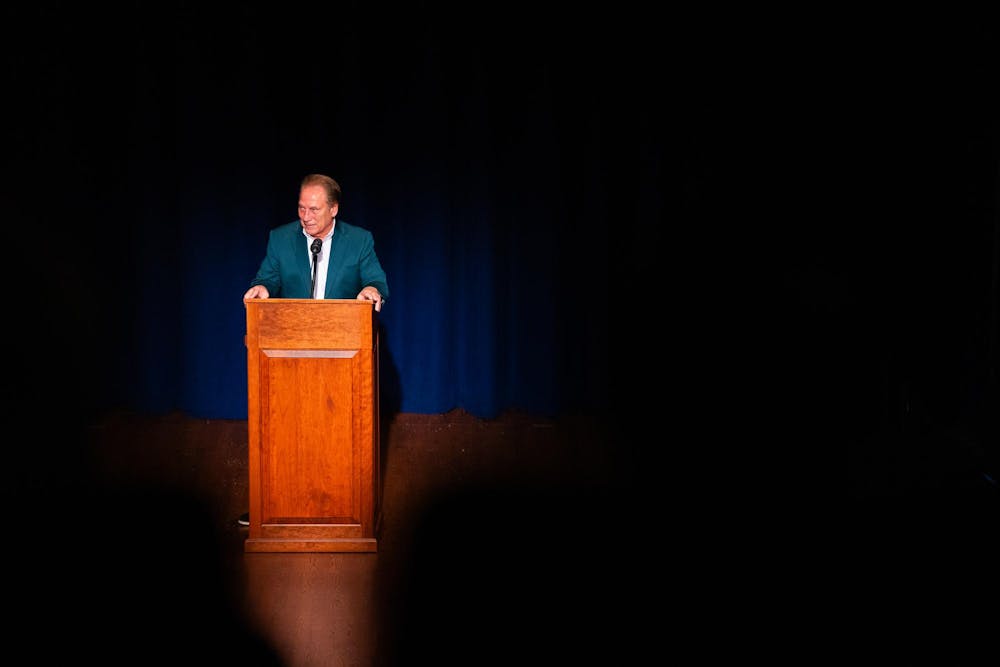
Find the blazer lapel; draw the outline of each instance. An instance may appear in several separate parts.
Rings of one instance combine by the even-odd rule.
[[[330,241],[330,255],[328,263],[326,279],[326,293],[328,296],[331,292],[331,287],[335,281],[336,275],[339,267],[343,266],[343,256],[345,251],[345,243],[343,243],[343,230],[339,221],[335,226],[333,234]]]
[[[312,281],[312,269],[311,262],[305,236],[301,233],[301,227],[298,232],[293,235],[290,251],[301,275],[305,276],[305,291],[307,294]],[[311,298],[311,294],[306,298]]]

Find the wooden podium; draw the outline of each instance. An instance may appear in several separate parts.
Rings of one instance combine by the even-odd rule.
[[[341,299],[246,299],[245,303],[247,323],[249,466],[250,532],[244,546],[247,552],[377,552],[376,529],[380,511],[379,464],[378,333],[372,302]]]

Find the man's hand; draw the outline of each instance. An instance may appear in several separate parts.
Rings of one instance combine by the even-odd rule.
[[[244,299],[254,299],[256,298],[265,299],[269,298],[269,293],[266,287],[262,285],[255,285],[248,290],[244,295]]]
[[[374,308],[376,312],[380,311],[383,304],[382,296],[375,287],[367,286],[361,290],[357,296],[357,300],[373,301],[375,304]]]

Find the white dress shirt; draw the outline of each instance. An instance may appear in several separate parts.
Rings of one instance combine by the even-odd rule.
[[[316,258],[319,263],[316,273],[316,281],[315,292],[312,298],[321,299],[325,298],[325,286],[328,269],[329,259],[329,251],[332,237],[334,233],[336,225],[336,220],[334,220],[330,231],[322,240],[322,246],[320,251]],[[311,250],[311,246],[314,239],[302,229],[310,259],[311,264],[313,256]],[[314,268],[310,266],[311,271]]]

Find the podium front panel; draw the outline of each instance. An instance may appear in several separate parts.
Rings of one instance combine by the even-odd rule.
[[[377,350],[373,334],[373,309],[363,302],[328,300],[273,300],[247,301],[247,328],[250,453],[250,535],[245,544],[246,551],[375,551],[377,460]]]

